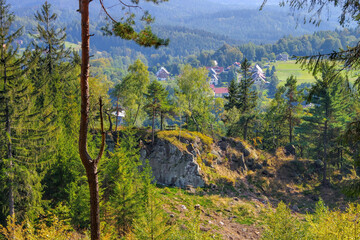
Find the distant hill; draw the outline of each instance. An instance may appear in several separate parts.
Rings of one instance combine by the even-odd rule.
[[[268,43],[273,42],[286,35],[290,35],[299,36],[321,30],[334,30],[338,25],[336,18],[323,22],[319,29],[310,24],[304,25],[301,23],[297,25],[296,17],[289,15],[287,10],[273,5],[277,4],[277,0],[268,1],[269,3],[263,11],[259,11],[262,0],[251,1],[247,0],[242,1],[234,0],[214,1],[216,0],[170,0],[170,1],[156,5],[149,3],[142,3],[143,8],[148,10],[156,19],[156,26],[180,26],[189,29],[196,29],[224,36],[231,39],[245,43],[250,41],[256,43]],[[59,21],[64,24],[78,24],[80,16],[75,10],[78,8],[77,1],[69,0],[55,0],[50,1],[54,8],[53,8],[59,15]],[[44,1],[40,0],[10,0],[9,2],[17,14],[21,14],[21,16],[33,16],[33,13],[38,9]],[[112,0],[108,0],[104,3],[109,8],[109,12],[115,16],[121,16],[121,9],[114,5],[118,1]],[[91,2],[92,17],[98,19],[104,16],[100,8],[98,1]]]

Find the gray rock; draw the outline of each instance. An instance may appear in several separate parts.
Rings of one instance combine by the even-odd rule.
[[[286,146],[285,147],[285,153],[287,156],[291,155],[295,155],[296,153],[296,147],[293,145],[288,145]]]
[[[294,211],[298,212],[299,210],[298,206],[296,204],[292,206],[293,211]]]
[[[218,145],[222,151],[226,151],[228,147],[228,143],[225,141],[222,141],[218,142]]]
[[[256,169],[261,170],[263,167],[261,164],[257,163],[256,163],[254,167]]]
[[[188,185],[191,185],[195,188],[200,187],[204,187],[205,183],[202,177],[201,169],[199,165],[196,160],[198,152],[193,148],[191,152],[185,151],[181,151],[175,146],[169,142],[165,140],[158,140],[157,143],[152,150],[151,153],[147,153],[143,148],[140,152],[140,159],[144,162],[148,159],[156,182],[162,184],[170,186],[174,186],[184,188]]]

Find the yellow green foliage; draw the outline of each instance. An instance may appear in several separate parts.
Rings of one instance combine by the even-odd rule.
[[[294,216],[291,213],[290,209],[281,201],[274,213],[271,209],[265,222],[265,230],[263,234],[262,239],[271,240],[285,240],[302,239],[306,239],[306,231],[305,224],[302,224],[302,222]]]
[[[182,130],[181,132],[176,130],[172,130],[174,131],[161,131],[157,133],[158,138],[163,139],[168,141],[180,149],[180,150],[185,151],[187,150],[187,144],[183,142],[186,140],[190,142],[196,142],[200,141],[204,145],[202,146],[208,150],[211,148],[211,144],[213,143],[213,139],[201,133],[197,132],[193,132]]]
[[[315,214],[308,214],[304,220],[300,220],[292,214],[289,208],[285,204],[281,202],[278,206],[275,212],[270,211],[265,222],[265,230],[262,239],[277,239],[281,240],[294,239],[329,240],[348,239],[360,239],[359,219],[360,213],[360,206],[358,205],[350,204],[346,210],[346,211],[335,210],[331,212],[325,205],[321,199],[317,205]]]
[[[16,224],[16,220],[10,217],[7,219],[7,224],[6,228],[0,225],[0,234],[4,236],[5,239],[28,240],[35,240],[39,239],[46,240],[69,239],[76,239],[73,236],[74,232],[70,226],[65,224],[57,218],[55,217],[51,219],[51,223],[46,224],[45,221],[42,221],[34,227],[31,223],[25,221],[20,224]]]

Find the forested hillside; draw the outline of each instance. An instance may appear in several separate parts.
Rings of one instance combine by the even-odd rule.
[[[262,1],[250,2],[203,0],[193,3],[189,0],[139,4],[142,8],[151,10],[157,19],[151,29],[146,23],[152,22],[148,15],[137,12],[135,18],[130,13],[139,5],[127,6],[123,1],[101,8],[98,1],[82,0],[79,12],[78,3],[70,0],[41,2],[37,0],[11,1],[0,0],[0,192],[0,239],[109,239],[332,239],[359,239],[358,222],[359,208],[360,144],[359,33],[358,28],[334,28],[331,21],[322,27],[302,26],[294,30],[297,16],[287,15],[289,8],[281,9],[274,6],[275,1],[270,1],[260,13],[257,8]],[[123,22],[111,22],[108,29],[103,28],[109,21],[105,16],[115,16],[115,9],[125,12]],[[303,64],[295,67],[295,58]]]

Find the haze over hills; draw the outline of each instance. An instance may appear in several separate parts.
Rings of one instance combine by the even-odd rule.
[[[155,25],[160,26],[179,26],[191,29],[196,29],[223,36],[234,40],[238,42],[245,43],[250,41],[256,43],[266,43],[273,42],[286,35],[292,35],[297,36],[321,30],[333,30],[339,27],[336,19],[331,19],[323,22],[319,28],[309,24],[297,24],[296,17],[289,15],[287,9],[278,7],[278,0],[270,0],[263,11],[258,11],[263,0],[258,0],[254,1],[246,0],[239,1],[235,0],[225,0],[220,2],[213,0],[199,0],[195,1],[189,0],[169,0],[171,1],[156,5],[148,3],[143,4],[144,9],[148,9],[149,11],[156,19]],[[70,0],[53,0],[49,1],[59,15],[59,21],[65,24],[78,24],[79,15],[76,11],[77,7],[76,1]],[[21,1],[13,0],[9,1],[16,13],[21,13],[21,16],[27,15],[31,17],[44,1],[42,0],[25,0]],[[104,2],[112,15],[118,16],[121,11],[118,6],[118,2],[114,0],[109,0]],[[93,8],[92,17],[97,19],[105,17],[101,10],[98,1],[92,3]]]

